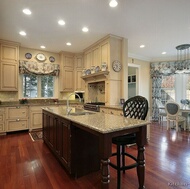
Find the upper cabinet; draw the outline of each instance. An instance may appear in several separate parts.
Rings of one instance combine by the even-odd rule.
[[[84,51],[84,65],[85,69],[90,69],[92,65],[93,66],[100,66],[101,68],[101,64],[104,62],[108,64],[109,58],[109,40],[107,39],[105,40],[104,40],[90,47]]]
[[[81,78],[82,76],[82,72],[84,68],[83,61],[83,56],[82,54],[79,54],[75,55],[75,91],[84,91],[85,89],[85,83],[83,79]]]
[[[18,55],[19,57],[18,52],[18,46],[16,45],[8,44],[4,44],[4,43],[0,41],[1,43],[1,61],[11,63],[15,63],[17,64],[18,62],[18,58],[19,60]]]
[[[6,41],[1,41],[0,39],[0,91],[18,91],[18,70],[19,52],[19,44]]]
[[[72,53],[65,52],[61,52],[60,55],[60,61],[61,59],[60,64],[60,91],[63,92],[73,92],[74,90],[74,54]]]

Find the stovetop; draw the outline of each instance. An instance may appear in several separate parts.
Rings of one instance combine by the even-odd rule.
[[[90,102],[92,103],[87,103],[85,104],[94,105],[105,105],[105,103],[103,102]]]

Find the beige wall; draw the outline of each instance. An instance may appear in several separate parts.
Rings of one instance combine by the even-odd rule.
[[[148,99],[149,103],[151,102],[150,95],[150,62],[145,61],[136,59],[128,58],[128,63],[133,64],[136,66],[138,66],[140,72],[139,73],[139,95],[146,97]]]
[[[44,62],[47,63],[52,63],[49,61],[49,57],[52,56],[55,58],[55,62],[54,63],[58,64],[60,63],[59,54],[59,53],[48,52],[46,51],[33,49],[29,48],[21,47],[19,49],[19,59],[22,60],[33,61],[38,62],[36,58],[36,55],[39,53],[41,53],[45,55],[46,59]],[[25,56],[26,53],[30,53],[32,54],[32,58],[30,59],[26,59]]]

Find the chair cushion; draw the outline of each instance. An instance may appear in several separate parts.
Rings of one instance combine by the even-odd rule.
[[[125,145],[132,144],[136,143],[136,134],[134,133],[130,134],[124,135],[123,136],[115,137],[112,139],[112,143],[116,144],[117,145]]]

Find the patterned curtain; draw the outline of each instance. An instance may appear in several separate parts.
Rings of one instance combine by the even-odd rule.
[[[171,74],[182,73],[190,73],[190,60],[181,60],[183,61],[178,61],[160,62],[155,62],[150,64],[150,71],[152,82],[152,120],[154,121],[158,121],[159,114],[158,109],[158,105],[157,107],[156,101],[160,101],[161,99],[161,92],[162,76],[173,75]]]
[[[45,63],[41,63],[25,61],[19,61],[19,73],[22,74],[26,74],[43,75],[48,75],[57,76],[59,75],[60,67],[58,64]]]

